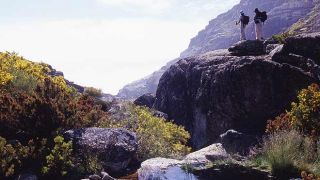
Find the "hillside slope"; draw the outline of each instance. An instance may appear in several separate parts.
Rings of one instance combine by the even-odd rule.
[[[241,0],[240,3],[227,12],[220,15],[216,18],[210,21],[204,30],[200,31],[196,37],[192,38],[188,48],[183,52],[181,54],[181,58],[197,55],[213,50],[226,48],[239,40],[239,27],[235,25],[235,22],[238,18],[240,10],[244,10],[251,18],[251,23],[248,25],[247,32],[249,39],[254,39],[254,25],[252,21],[254,15],[253,10],[257,7],[268,12],[269,18],[264,27],[264,37],[266,38],[285,31],[300,19],[300,21],[305,23],[299,23],[299,28],[295,28],[295,31],[303,30],[306,25],[310,31],[318,28],[319,24],[318,12],[319,12],[318,0],[270,0],[266,1],[260,0]],[[173,64],[178,60],[173,60],[156,72],[142,79],[125,86],[124,88],[120,90],[118,96],[128,99],[134,99],[146,93],[155,93],[161,75]]]

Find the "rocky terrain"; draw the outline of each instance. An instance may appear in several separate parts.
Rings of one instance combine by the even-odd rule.
[[[264,53],[264,48],[259,48],[264,44],[256,41],[246,41],[236,44],[227,51],[223,50],[209,52],[200,56],[182,59],[167,70],[160,80],[156,95],[155,108],[165,113],[178,124],[184,126],[192,135],[191,139],[193,147],[197,149],[213,143],[217,141],[220,135],[229,129],[234,129],[243,133],[253,135],[259,135],[263,134],[266,126],[267,120],[276,116],[285,110],[295,98],[299,90],[306,87],[314,82],[318,82],[319,68],[317,64],[320,50],[320,33],[316,33],[292,37],[285,40],[289,43],[282,45],[271,45],[276,48],[268,54]],[[257,43],[262,45],[257,47]]]
[[[247,28],[247,34],[250,39],[254,39],[253,10],[257,7],[268,12],[269,17],[264,26],[264,37],[268,38],[275,34],[287,31],[289,27],[289,31],[297,33],[302,32],[316,32],[319,28],[319,0],[273,0],[269,1],[255,0],[241,0],[239,4],[235,6],[227,12],[218,16],[215,19],[211,20],[204,30],[200,31],[197,36],[191,39],[188,49],[181,53],[181,58],[196,55],[218,49],[227,48],[231,45],[239,40],[239,28],[235,25],[235,21],[238,19],[240,10],[244,10],[251,18],[251,22]],[[125,86],[124,88],[119,91],[118,96],[122,98],[130,99],[134,99],[146,93],[155,93],[160,78],[165,71],[173,64],[178,61],[175,59],[154,73],[142,79]]]
[[[314,32],[319,31],[320,27],[320,13],[319,15],[320,8],[320,1],[318,0],[314,0],[314,4],[315,4],[314,8],[304,17],[301,19],[296,23],[291,26],[288,30],[289,33],[310,33]]]

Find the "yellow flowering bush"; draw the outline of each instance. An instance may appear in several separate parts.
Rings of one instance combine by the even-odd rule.
[[[131,117],[125,120],[120,121],[118,124],[113,124],[112,127],[121,127],[126,128],[134,132],[136,132],[138,141],[138,156],[139,160],[143,160],[155,157],[165,157],[178,158],[184,156],[192,150],[187,145],[188,140],[190,139],[190,135],[184,128],[162,118],[155,117],[151,111],[151,110],[145,107],[142,107],[131,105]]]

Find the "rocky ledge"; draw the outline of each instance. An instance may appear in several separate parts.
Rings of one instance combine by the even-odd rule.
[[[229,129],[233,129],[248,135],[259,136],[264,133],[266,125],[268,119],[272,119],[289,107],[291,102],[295,100],[298,91],[314,82],[318,82],[319,68],[317,64],[319,62],[318,55],[320,43],[319,33],[313,33],[291,37],[286,40],[287,43],[283,45],[274,44],[268,48],[269,54],[261,51],[262,42],[250,41],[244,41],[232,47],[229,52],[222,50],[204,54],[196,57],[191,57],[182,59],[170,67],[161,78],[156,95],[156,99],[154,107],[158,110],[167,114],[170,119],[174,120],[177,124],[182,125],[192,134],[191,140],[192,146],[196,149],[200,148],[218,141],[219,135]],[[253,48],[255,44],[259,44],[259,48]],[[264,50],[268,44],[264,44]]]

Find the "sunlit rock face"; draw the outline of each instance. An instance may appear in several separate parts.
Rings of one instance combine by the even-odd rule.
[[[286,31],[293,24],[292,31],[297,32],[314,32],[320,28],[320,17],[319,19],[320,4],[318,0],[248,0],[241,0],[241,2],[228,11],[211,20],[205,29],[201,30],[196,37],[192,38],[188,48],[183,52],[181,53],[181,57],[187,57],[204,53],[214,50],[226,48],[238,41],[240,36],[239,27],[235,25],[235,21],[239,18],[239,14],[240,10],[244,10],[251,17],[251,21],[247,28],[247,33],[248,39],[254,39],[254,25],[253,20],[254,14],[253,9],[258,8],[268,12],[268,19],[265,23],[263,29],[264,38],[267,38],[273,35]],[[179,60],[177,59],[171,61],[166,65],[161,68],[161,69],[146,77],[124,86],[118,93],[118,97],[126,99],[135,99],[146,93],[154,93],[155,95],[159,80],[165,71],[173,64]],[[295,23],[299,20],[299,23]]]
[[[240,0],[242,1],[227,12],[210,21],[204,30],[200,31],[197,36],[192,39],[187,50],[181,53],[181,57],[186,57],[203,53],[217,49],[227,48],[231,45],[239,40],[239,27],[235,25],[235,21],[239,18],[239,12],[242,10],[251,17],[251,21],[247,27],[247,33],[248,39],[254,39],[255,32],[253,19],[254,15],[254,9],[257,8],[268,12],[268,18],[263,27],[263,36],[267,38],[275,34],[285,31],[293,24],[310,13],[317,3],[312,0],[267,0],[269,1],[261,0]]]
[[[169,119],[172,119],[176,123],[185,127],[191,134],[191,143],[194,149],[198,149],[210,144],[217,142],[219,135],[230,129],[234,129],[240,132],[250,135],[258,136],[262,135],[265,131],[267,120],[272,119],[290,107],[291,102],[295,100],[298,91],[314,82],[318,82],[319,72],[318,60],[314,60],[311,58],[317,58],[320,43],[317,33],[291,37],[286,40],[290,43],[276,46],[269,54],[257,55],[253,57],[252,52],[243,53],[242,47],[247,51],[256,51],[249,43],[256,43],[252,41],[245,41],[237,44],[236,53],[241,52],[241,55],[232,55],[234,52],[216,51],[207,53],[199,56],[182,59],[168,69],[164,74],[160,80],[156,95],[156,99],[154,107],[158,110],[167,114]],[[306,55],[293,46],[295,44],[308,52],[314,52]],[[310,42],[314,43],[310,47]]]

